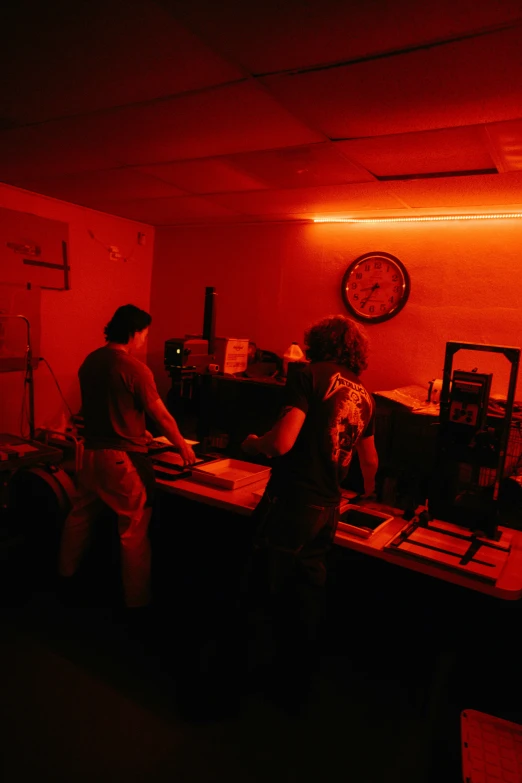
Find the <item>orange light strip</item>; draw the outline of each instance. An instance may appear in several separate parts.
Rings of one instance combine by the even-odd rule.
[[[312,221],[315,223],[387,223],[410,222],[423,222],[444,221],[467,220],[486,220],[497,219],[522,218],[522,213],[502,213],[496,214],[437,216],[411,217],[383,218],[317,218]]]

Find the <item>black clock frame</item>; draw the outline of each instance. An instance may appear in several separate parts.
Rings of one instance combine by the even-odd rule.
[[[403,263],[396,257],[391,254],[381,251],[373,251],[360,256],[350,263],[343,276],[341,288],[341,292],[344,304],[352,317],[361,323],[372,324],[384,322],[396,316],[404,307],[409,297],[411,288],[411,283],[409,274]],[[399,268],[403,275],[404,283],[402,294],[397,306],[385,314],[368,317],[363,316],[353,308],[348,298],[346,289],[351,273],[355,267],[363,261],[372,258],[383,258],[391,261]]]

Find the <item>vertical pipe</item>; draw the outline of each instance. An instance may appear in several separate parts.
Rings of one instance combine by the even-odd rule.
[[[28,414],[29,420],[29,425],[30,439],[34,441],[35,435],[35,417],[34,394],[34,386],[33,365],[32,348],[31,343],[30,324],[29,320],[23,316],[18,316],[26,322],[27,330],[27,350],[26,359],[27,363],[26,370],[25,382],[29,387],[29,410]]]
[[[205,292],[205,302],[203,328],[203,339],[208,340],[208,354],[210,355],[214,353],[215,330],[216,310],[216,299],[217,295],[214,287],[206,287]]]

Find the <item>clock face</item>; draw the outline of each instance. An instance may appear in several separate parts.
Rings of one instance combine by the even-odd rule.
[[[389,319],[396,315],[404,306],[408,298],[410,290],[410,281],[408,273],[401,261],[392,255],[382,252],[371,252],[361,256],[351,263],[344,275],[342,283],[342,294],[345,305],[352,316],[360,321],[368,323],[378,323]]]

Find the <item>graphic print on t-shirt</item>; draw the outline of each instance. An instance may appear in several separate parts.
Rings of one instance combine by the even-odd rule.
[[[334,396],[330,421],[330,435],[332,446],[332,460],[345,470],[350,465],[353,447],[365,429],[368,419],[363,410],[372,411],[372,400],[369,394],[363,386],[337,373],[331,377],[329,386],[323,398],[323,402]]]

